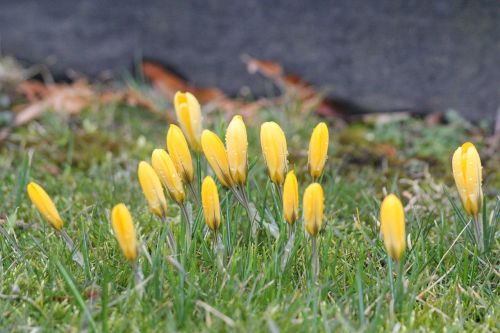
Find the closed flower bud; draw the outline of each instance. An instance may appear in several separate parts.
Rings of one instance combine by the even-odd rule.
[[[171,124],[168,131],[167,136],[167,146],[168,152],[171,158],[174,163],[178,173],[185,183],[192,183],[194,176],[194,172],[191,154],[189,150],[187,142],[184,135],[179,127],[175,125]]]
[[[112,210],[111,217],[112,227],[121,249],[126,259],[130,261],[134,261],[137,257],[137,244],[136,233],[131,215],[129,211],[126,206],[122,203],[115,205]]]
[[[297,179],[295,175],[293,170],[289,171],[285,179],[283,191],[283,211],[285,219],[292,226],[298,218],[299,201],[298,184]]]
[[[321,228],[323,220],[324,201],[324,197],[323,190],[320,184],[314,183],[309,185],[306,189],[304,193],[303,200],[303,212],[305,227],[310,236],[315,237],[319,232]]]
[[[173,200],[180,204],[184,202],[185,195],[181,178],[180,177],[171,158],[165,150],[161,149],[155,149],[152,154],[152,165],[158,176],[160,180],[166,188]]]
[[[203,180],[201,193],[203,210],[206,224],[211,230],[215,231],[219,228],[221,216],[220,215],[220,208],[219,197],[217,187],[212,177],[208,176]]]
[[[185,93],[177,92],[174,97],[174,104],[178,121],[192,148],[197,151],[200,151],[201,147],[200,141],[202,130],[202,117],[200,105],[195,96],[188,92]]]
[[[232,181],[229,168],[229,164],[227,154],[223,143],[216,134],[208,130],[204,130],[202,134],[202,139],[201,139],[203,151],[208,162],[212,169],[223,186],[227,187],[231,187],[233,182]]]
[[[278,185],[282,185],[284,181],[287,170],[287,157],[288,153],[286,140],[284,132],[278,124],[274,122],[266,122],[261,125],[260,137],[262,150],[263,155],[269,172],[269,176],[274,183]]]
[[[403,254],[405,249],[405,221],[403,205],[397,196],[391,194],[386,196],[381,205],[380,212],[381,233],[383,237],[385,247],[387,252],[394,260],[399,261]]]
[[[321,175],[323,171],[327,158],[328,149],[329,141],[329,133],[327,125],[323,122],[320,122],[314,129],[312,133],[309,145],[308,158],[308,165],[310,174],[313,179],[318,179]]]
[[[37,209],[40,213],[51,225],[51,226],[57,230],[61,230],[64,224],[53,202],[49,196],[43,188],[34,182],[30,182],[27,187],[28,196]]]
[[[138,168],[138,175],[140,184],[145,197],[147,200],[151,211],[158,216],[164,217],[167,209],[167,206],[165,197],[161,183],[155,171],[147,162],[141,161]]]
[[[481,208],[483,200],[482,185],[482,169],[480,157],[474,145],[470,142],[466,142],[454,152],[452,163],[453,174],[458,191],[465,210],[470,215],[477,217]]]
[[[244,184],[246,180],[247,170],[247,151],[248,145],[246,128],[242,118],[240,115],[234,116],[229,125],[226,132],[226,144],[230,170],[233,181],[239,184]]]

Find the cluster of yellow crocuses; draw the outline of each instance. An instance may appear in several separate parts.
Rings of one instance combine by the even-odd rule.
[[[222,187],[231,191],[237,201],[246,209],[252,225],[260,219],[252,208],[246,189],[248,166],[247,158],[248,146],[246,126],[241,115],[234,116],[226,130],[225,143],[213,132],[202,128],[202,113],[197,99],[191,94],[178,92],[173,99],[180,128],[172,123],[169,127],[166,140],[166,149],[156,149],[152,152],[151,163],[140,161],[138,168],[138,176],[140,184],[151,211],[159,217],[166,218],[167,202],[164,191],[178,204],[186,219],[188,239],[192,237],[192,227],[186,209],[186,188],[190,191],[193,201],[201,204],[207,226],[216,233],[221,225],[221,216],[218,185],[210,175],[204,177],[200,190],[195,183],[195,172],[191,150],[198,154],[202,153]],[[289,169],[287,158],[288,154],[286,137],[280,126],[274,122],[264,122],[260,129],[260,139],[263,157],[267,167],[269,177],[282,199],[283,218],[291,227],[299,218],[299,195],[298,182],[294,171]],[[308,155],[308,169],[312,180],[303,193],[303,219],[305,229],[312,239],[314,244],[323,224],[324,208],[324,193],[320,181],[327,159],[329,140],[328,126],[321,122],[314,129],[310,139]],[[453,174],[465,211],[477,220],[482,203],[481,176],[481,163],[476,148],[470,143],[466,143],[457,149],[452,160]],[[380,210],[380,229],[387,253],[398,262],[405,251],[405,221],[403,205],[396,195],[390,193],[382,202]],[[111,218],[112,227],[122,251],[128,260],[135,261],[137,257],[137,237],[131,215],[126,206],[121,202],[112,209]],[[29,197],[46,220],[57,230],[62,230],[63,221],[51,199],[40,186],[32,182],[27,187]],[[175,243],[171,234],[169,246],[175,251]],[[482,230],[476,229],[478,238]],[[198,195],[201,191],[201,201]]]

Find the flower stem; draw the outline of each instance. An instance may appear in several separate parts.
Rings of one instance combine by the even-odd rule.
[[[312,240],[312,264],[313,282],[315,283],[317,282],[319,274],[319,261],[317,245],[317,237],[313,235]]]
[[[189,182],[191,183],[188,183],[188,187],[191,194],[194,199],[194,200],[199,207],[201,205],[201,201],[199,195],[194,186],[193,182]]]
[[[83,268],[84,268],[84,262],[83,257],[81,253],[76,247],[73,241],[68,234],[67,234],[65,230],[60,230],[59,233],[65,242],[68,248],[72,253],[72,259]]]
[[[144,280],[144,274],[143,274],[141,265],[140,265],[138,260],[135,260],[133,264],[134,278],[135,284],[138,289],[139,297],[142,297],[144,289],[142,285],[142,284]]]
[[[396,297],[395,288],[394,290],[393,273],[393,265],[391,257],[388,254],[388,269],[389,267],[388,273],[389,275],[388,276],[390,284],[390,288],[392,297],[391,306],[391,312],[395,311],[394,310],[394,305]]]
[[[166,218],[164,216],[163,221],[165,224],[167,235],[167,243],[170,249],[172,254],[175,255],[177,254],[176,243],[175,238]]]
[[[178,205],[180,206],[182,213],[186,221],[186,240],[187,248],[189,249],[191,244],[192,234],[192,223],[188,213],[185,205],[183,204]]]
[[[481,253],[484,249],[483,232],[482,218],[481,214],[477,214],[479,215],[473,217],[474,232],[476,243]]]

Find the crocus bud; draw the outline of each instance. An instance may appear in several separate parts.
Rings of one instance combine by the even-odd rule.
[[[284,181],[287,170],[287,157],[288,153],[286,140],[284,132],[278,124],[274,122],[266,122],[261,125],[260,137],[262,150],[271,180],[278,185],[282,185]]]
[[[229,168],[229,164],[227,154],[223,143],[218,136],[214,133],[208,130],[203,130],[201,142],[203,151],[208,162],[212,169],[223,186],[227,187],[231,187],[233,183],[230,172]]]
[[[318,183],[314,183],[309,185],[306,189],[304,193],[303,200],[303,213],[306,231],[313,237],[317,236],[321,228],[323,220],[324,200],[324,196],[322,186]]]
[[[211,230],[215,231],[219,228],[220,222],[220,210],[219,197],[217,187],[212,177],[208,176],[204,178],[202,185],[201,193],[203,210],[206,224]]]
[[[147,162],[141,161],[138,167],[138,175],[140,184],[145,197],[147,200],[151,211],[158,216],[164,217],[167,209],[167,205],[165,197],[161,183],[155,171]]]
[[[483,197],[482,190],[482,169],[480,157],[474,145],[470,142],[466,142],[454,152],[452,163],[453,174],[458,191],[465,210],[469,215],[477,217],[482,206]]]
[[[168,131],[167,136],[167,146],[168,152],[171,158],[174,163],[178,173],[181,177],[185,183],[192,183],[194,177],[194,173],[191,154],[189,150],[187,142],[184,135],[179,127],[175,125],[171,124]]]
[[[173,200],[180,204],[184,203],[185,196],[182,181],[179,175],[171,158],[165,150],[161,149],[155,149],[152,154],[152,165],[158,176],[160,180],[163,184],[169,193]]]
[[[174,97],[174,104],[178,121],[192,148],[199,152],[201,148],[200,141],[202,130],[202,117],[200,105],[195,96],[188,92],[185,93],[177,92]]]
[[[385,247],[387,252],[394,260],[399,261],[403,254],[405,249],[405,221],[403,205],[397,196],[393,194],[389,194],[383,201],[380,210],[381,233],[383,237]]]
[[[319,178],[323,171],[327,158],[328,149],[329,141],[329,133],[327,125],[323,122],[320,122],[314,129],[312,133],[309,145],[308,158],[308,165],[311,176],[314,180]]]
[[[127,260],[131,261],[135,261],[137,257],[137,244],[136,233],[131,215],[129,211],[126,206],[122,203],[115,205],[112,210],[111,217],[112,227],[121,249],[123,253]]]
[[[295,175],[293,170],[289,171],[285,179],[283,191],[283,211],[285,219],[292,226],[298,218],[299,201],[298,184],[297,179]]]
[[[43,188],[34,182],[30,182],[27,187],[28,196],[37,209],[50,225],[57,230],[61,230],[64,223],[59,214],[53,202],[49,196]]]
[[[240,115],[234,116],[229,125],[226,132],[226,144],[230,170],[233,181],[239,184],[244,184],[246,180],[247,170],[247,151],[248,145],[246,128],[242,118]]]

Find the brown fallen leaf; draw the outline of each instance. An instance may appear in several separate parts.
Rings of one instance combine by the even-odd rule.
[[[213,102],[218,99],[224,99],[225,97],[224,93],[219,88],[201,88],[190,85],[183,79],[171,71],[156,63],[149,61],[144,61],[142,64],[142,70],[146,78],[150,80],[154,88],[161,92],[167,99],[172,100],[176,92],[179,91],[185,92],[187,91],[193,93],[202,104]]]
[[[252,74],[259,73],[269,79],[281,89],[284,93],[291,94],[298,99],[302,104],[303,112],[309,112],[313,111],[324,117],[334,117],[348,120],[350,113],[334,101],[326,97],[323,93],[319,92],[309,83],[297,75],[291,74],[286,74],[282,66],[274,62],[254,58],[248,55],[243,55],[242,60],[247,66],[248,72]]]
[[[247,117],[254,116],[257,110],[268,104],[268,100],[262,99],[252,102],[245,101],[228,97],[219,89],[214,87],[202,88],[191,85],[183,79],[171,71],[165,68],[161,65],[150,61],[143,61],[142,68],[144,74],[151,82],[154,88],[161,93],[167,100],[172,100],[177,91],[186,91],[190,92],[196,96],[200,103],[204,105],[207,112],[211,112],[217,110],[222,110],[228,118],[237,113]]]

